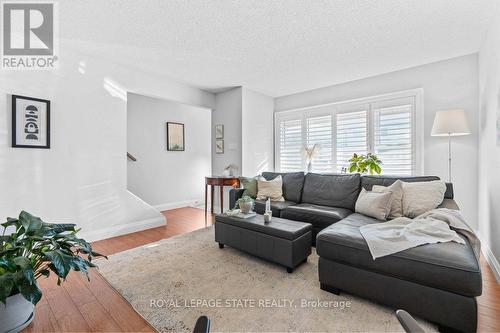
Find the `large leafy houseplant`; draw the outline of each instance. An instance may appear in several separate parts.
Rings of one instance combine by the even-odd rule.
[[[42,298],[42,293],[37,283],[37,279],[41,277],[48,277],[52,271],[57,276],[57,284],[66,279],[68,273],[72,270],[81,272],[89,278],[88,269],[95,266],[92,262],[93,257],[105,257],[93,250],[90,244],[76,235],[79,230],[75,228],[75,224],[59,224],[47,223],[23,210],[17,218],[7,218],[7,222],[0,224],[5,228],[0,239],[0,302],[5,304],[8,297],[19,293],[28,301],[35,305]],[[6,234],[6,228],[14,229],[12,233]]]
[[[382,170],[381,166],[382,162],[375,154],[369,153],[365,155],[362,154],[358,155],[355,152],[349,161],[350,164],[348,169],[350,173],[358,172],[363,174],[366,173],[370,173],[371,176],[375,173],[380,174]]]

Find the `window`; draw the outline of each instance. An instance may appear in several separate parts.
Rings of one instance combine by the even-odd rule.
[[[374,106],[374,144],[373,151],[383,162],[383,170],[389,174],[394,174],[411,175],[415,173],[414,167],[415,163],[414,157],[412,117],[413,119],[413,103],[409,100],[407,101],[401,100],[396,105],[390,106]]]
[[[420,158],[421,137],[419,133],[422,127],[417,116],[422,108],[422,89],[417,89],[409,91],[325,105],[318,107],[276,113],[276,169],[283,172],[296,171],[306,171],[307,167],[306,157],[302,152],[304,147],[311,147],[316,144],[321,146],[312,163],[312,171],[321,173],[336,172],[343,172],[348,167],[350,159],[353,153],[364,154],[371,152],[377,154],[382,161],[383,174],[404,175],[416,175],[422,173]]]
[[[320,173],[325,172],[330,172],[333,164],[332,157],[332,115],[327,115],[325,116],[308,117],[306,126],[307,134],[307,147],[313,147],[316,143],[320,148],[319,152],[315,156],[311,171]]]
[[[354,152],[361,154],[367,154],[367,144],[368,140],[367,133],[367,111],[366,111],[343,112],[336,115],[337,122],[336,141],[336,154],[337,158],[336,169],[337,172],[342,172],[342,168],[348,167],[349,163],[348,161]]]
[[[303,165],[301,152],[302,144],[302,125],[300,119],[293,119],[280,122],[279,138],[280,156],[280,170],[283,172],[290,172],[303,170]]]

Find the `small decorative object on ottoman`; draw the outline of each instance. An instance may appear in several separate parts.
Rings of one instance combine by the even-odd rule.
[[[271,204],[270,199],[267,199],[265,207],[265,213],[263,214],[264,218],[264,221],[267,223],[271,221],[272,217]]]
[[[244,214],[248,214],[252,210],[254,205],[254,201],[251,197],[247,196],[243,196],[243,197],[237,200],[237,205],[242,213]]]
[[[267,223],[271,222],[272,218],[272,212],[268,212],[263,214],[265,224],[266,223]]]
[[[276,263],[285,266],[290,274],[299,265],[303,262],[307,261],[307,257],[311,254],[312,228],[311,224],[274,217],[272,221],[268,223],[264,222],[264,217],[260,215],[245,219],[225,214],[216,215],[215,232],[215,241],[219,243],[219,247],[222,248],[227,245],[256,256]]]

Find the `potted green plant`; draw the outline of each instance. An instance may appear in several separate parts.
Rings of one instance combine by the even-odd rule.
[[[365,155],[362,154],[358,155],[355,152],[349,161],[350,164],[348,169],[350,173],[358,172],[363,174],[366,173],[370,173],[371,176],[375,173],[380,174],[382,170],[381,166],[382,162],[375,154],[369,153]]]
[[[57,275],[57,285],[64,281],[71,270],[83,272],[89,279],[88,269],[96,266],[91,262],[94,257],[106,257],[94,251],[89,243],[76,235],[79,230],[75,228],[75,224],[57,224],[47,223],[23,210],[17,218],[7,218],[7,222],[1,224],[4,229],[0,239],[0,332],[16,332],[27,326],[34,317],[34,307],[43,295],[36,281],[40,278],[49,276],[51,272]],[[13,230],[11,234],[6,234],[7,229]]]
[[[239,208],[242,214],[247,214],[253,209],[254,205],[254,200],[249,196],[246,195],[237,200],[235,209],[236,208]]]

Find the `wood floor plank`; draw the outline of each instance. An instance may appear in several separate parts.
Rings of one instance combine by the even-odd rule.
[[[84,304],[78,308],[88,324],[90,328],[93,332],[119,332],[123,330],[115,321],[105,309],[98,301],[92,301],[94,302]]]
[[[57,287],[55,277],[40,280],[40,286],[44,292],[44,296],[36,308],[37,315],[32,323],[24,332],[103,332],[107,331],[126,332],[156,332],[131,306],[96,270],[92,270],[90,283],[76,272],[71,273],[64,287]],[[195,208],[187,207],[162,212],[167,218],[168,225],[96,242],[92,245],[96,251],[109,255],[205,227],[204,210]],[[483,277],[483,295],[478,298],[478,332],[500,332],[500,286],[495,279],[494,274],[482,256],[481,261],[481,266]],[[214,217],[209,214],[208,225],[214,224]],[[108,321],[104,320],[107,313]]]
[[[70,296],[77,307],[81,307],[83,305],[94,302],[95,298],[91,291],[88,289],[89,282],[83,275],[78,272],[71,272],[68,276],[66,281],[62,285],[66,290]]]
[[[47,302],[43,303],[39,303],[36,307],[35,312],[35,318],[38,319],[33,321],[31,325],[29,325],[25,331],[28,332],[38,333],[39,332],[51,332],[60,331],[60,329],[50,307]],[[38,320],[39,318],[43,318],[43,320]]]
[[[47,298],[47,302],[51,309],[59,328],[63,332],[87,332],[91,330],[81,313],[67,292],[63,287],[58,287],[53,289],[45,291],[44,292]]]

